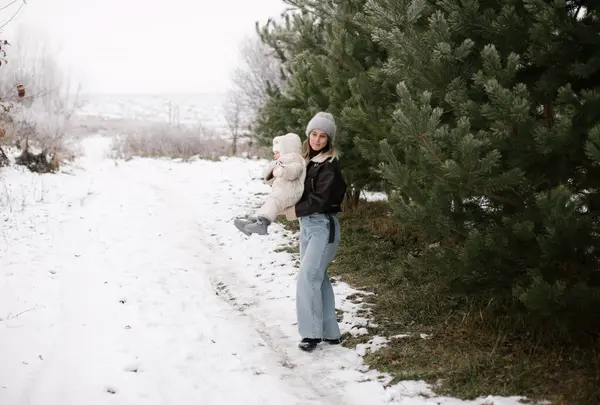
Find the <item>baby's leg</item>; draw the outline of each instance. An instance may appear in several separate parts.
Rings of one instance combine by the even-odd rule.
[[[281,209],[279,200],[269,197],[265,202],[255,214],[258,219],[254,222],[248,222],[244,227],[245,233],[256,233],[260,235],[267,235],[267,229],[270,225],[276,218]]]
[[[267,219],[270,223],[274,222],[278,214],[286,207],[282,207],[278,198],[268,197],[264,203],[254,215],[259,218],[262,217]]]

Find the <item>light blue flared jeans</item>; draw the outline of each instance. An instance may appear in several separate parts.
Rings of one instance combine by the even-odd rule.
[[[316,214],[300,218],[300,269],[297,284],[296,300],[298,327],[299,334],[303,338],[335,339],[341,337],[335,310],[335,299],[332,286],[328,276],[327,267],[334,258],[340,242],[340,227],[338,218],[334,215]],[[330,225],[334,227],[330,230]]]

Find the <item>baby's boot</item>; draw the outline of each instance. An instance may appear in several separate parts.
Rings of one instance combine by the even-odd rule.
[[[240,231],[248,236],[249,236],[252,234],[245,230],[246,225],[249,223],[247,220],[237,218],[235,219],[234,220],[234,224],[239,231]]]
[[[247,222],[244,229],[248,234],[255,233],[262,235],[266,235],[268,226],[270,225],[271,221],[261,216],[257,218],[257,220],[253,222]]]

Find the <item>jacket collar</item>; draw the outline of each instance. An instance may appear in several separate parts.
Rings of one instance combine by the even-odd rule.
[[[328,150],[328,151],[324,153],[320,153],[312,158],[311,161],[317,163],[323,163],[327,160],[332,161],[338,158],[337,152],[334,150],[335,151]]]

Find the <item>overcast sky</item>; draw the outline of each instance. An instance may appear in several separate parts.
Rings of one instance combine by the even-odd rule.
[[[239,58],[239,43],[246,36],[254,35],[254,25],[257,20],[263,23],[270,17],[278,17],[286,6],[281,0],[27,0],[18,17],[4,28],[3,36],[10,41],[12,33],[20,26],[37,28],[41,41],[46,36],[61,46],[60,58],[73,72],[74,77],[82,81],[85,93],[176,93],[223,92],[229,84],[230,73]],[[0,11],[0,19],[5,22],[14,12],[22,0],[18,0],[15,4]],[[0,0],[0,7],[10,4],[12,0]]]

